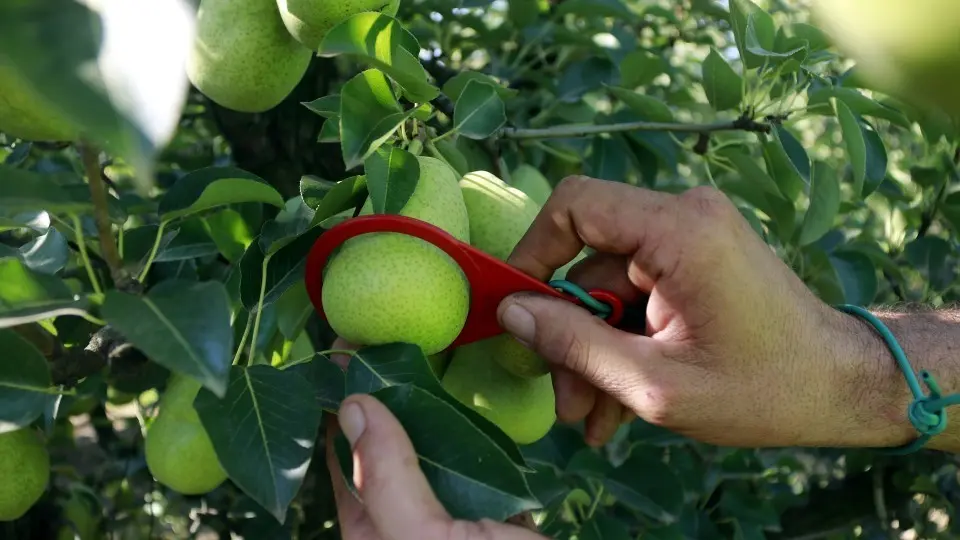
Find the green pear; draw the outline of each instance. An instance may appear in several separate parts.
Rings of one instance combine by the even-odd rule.
[[[522,164],[511,172],[511,185],[527,194],[533,200],[542,207],[550,196],[552,194],[553,188],[545,176],[536,168],[528,164]]]
[[[953,0],[917,0],[908,2],[901,0],[815,0],[813,7],[817,22],[829,35],[838,48],[857,62],[857,70],[877,88],[920,106],[934,105],[955,116],[960,116],[960,68],[960,2]]]
[[[159,404],[159,413],[147,429],[145,440],[145,455],[147,467],[158,482],[182,494],[193,495],[206,493],[218,487],[227,477],[218,459],[210,439],[193,405],[194,400],[202,386],[195,379],[174,373],[171,377]]]
[[[475,171],[467,174],[459,181],[469,216],[470,242],[476,248],[501,260],[506,260],[512,251],[539,213],[540,206],[520,190],[510,186],[494,175],[485,171]]]
[[[31,428],[25,427],[0,434],[0,495],[0,521],[13,521],[23,516],[40,498],[46,489],[50,475],[50,457],[45,445],[37,432]]]
[[[325,270],[322,299],[328,323],[339,336],[353,343],[368,345],[402,342],[418,345],[425,355],[433,355],[447,348],[459,334],[466,322],[470,295],[469,283],[459,265],[439,248],[416,237],[398,233],[370,233],[348,240],[330,259]],[[461,241],[469,242],[469,222],[466,207],[453,170],[442,161],[419,155],[420,174],[416,188],[399,214],[436,225]]]
[[[313,51],[318,50],[320,44],[328,31],[338,24],[357,14],[364,12],[378,11],[390,4],[390,0],[340,0],[336,1],[322,0],[276,0],[276,4],[280,12],[283,22],[290,34],[306,47]]]
[[[32,85],[21,76],[15,69],[4,60],[0,60],[0,131],[10,136],[32,141],[74,141],[77,137],[78,131],[75,125],[61,114],[58,109],[37,94]]]
[[[533,378],[517,377],[503,368],[494,358],[496,351],[490,340],[483,340],[459,347],[453,351],[451,360],[442,379],[442,385],[449,394],[499,427],[515,442],[522,445],[533,443],[547,434],[556,421],[554,392],[551,374]]]
[[[312,51],[304,47],[287,32],[277,8],[275,0],[200,0],[196,34],[186,68],[189,79],[197,89],[214,102],[226,108],[249,113],[266,111],[274,107],[287,97],[304,76],[313,55]]]

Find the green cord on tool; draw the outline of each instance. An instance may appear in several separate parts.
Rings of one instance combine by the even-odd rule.
[[[560,290],[575,297],[579,300],[590,310],[596,315],[600,316],[605,319],[612,313],[612,308],[605,303],[590,296],[588,292],[574,283],[564,280],[554,280],[547,283],[552,287]]]
[[[886,453],[898,455],[908,454],[919,450],[934,436],[944,431],[948,421],[945,407],[960,404],[960,394],[943,397],[941,390],[933,375],[925,370],[920,372],[920,377],[930,391],[929,396],[925,396],[918,380],[903,350],[889,329],[880,320],[867,310],[854,305],[839,305],[839,310],[858,316],[871,324],[882,337],[896,360],[914,397],[907,411],[908,418],[920,435],[916,440],[903,446],[890,449],[881,449]]]

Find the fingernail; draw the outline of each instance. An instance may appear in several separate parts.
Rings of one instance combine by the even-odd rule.
[[[339,412],[338,418],[338,422],[344,434],[352,446],[353,446],[365,430],[366,424],[365,417],[361,407],[354,403],[347,403],[342,406]]]
[[[535,320],[531,313],[514,302],[504,310],[502,317],[502,322],[506,330],[512,334],[519,340],[527,344],[533,343],[535,336]]]

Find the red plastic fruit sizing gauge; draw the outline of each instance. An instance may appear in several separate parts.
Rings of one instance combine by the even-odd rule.
[[[561,292],[547,284],[529,276],[500,260],[464,243],[438,227],[418,219],[403,216],[378,214],[351,218],[329,229],[318,238],[308,255],[305,267],[305,286],[317,314],[326,319],[322,303],[322,271],[329,257],[337,247],[350,238],[367,233],[388,232],[411,235],[433,244],[450,256],[460,266],[470,284],[470,305],[466,324],[450,347],[456,347],[495,336],[504,332],[497,318],[497,308],[505,297],[518,292],[534,292],[582,304],[578,298]],[[594,298],[608,305],[612,311],[604,320],[615,327],[623,315],[622,301],[607,290],[593,289],[587,292]]]

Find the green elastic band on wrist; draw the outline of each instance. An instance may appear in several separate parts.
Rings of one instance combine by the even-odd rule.
[[[867,310],[854,305],[839,305],[837,309],[858,316],[871,324],[881,336],[896,360],[905,378],[914,397],[907,410],[908,419],[920,435],[917,439],[903,446],[890,449],[881,449],[882,452],[898,455],[908,454],[921,449],[934,436],[944,431],[948,421],[945,407],[960,404],[960,395],[956,394],[943,398],[939,385],[927,370],[920,371],[920,377],[930,391],[929,395],[925,395],[915,374],[903,350],[889,329],[880,320]]]

